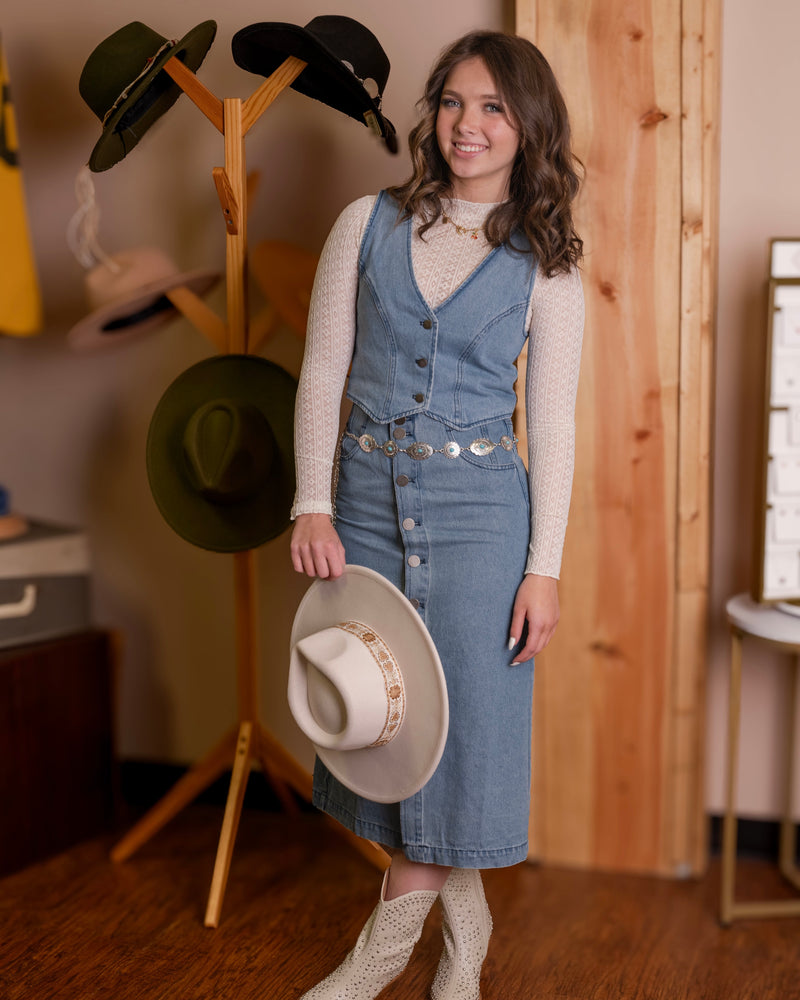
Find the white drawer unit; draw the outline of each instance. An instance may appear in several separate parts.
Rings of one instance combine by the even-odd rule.
[[[760,475],[761,493],[757,513],[757,580],[753,589],[753,597],[760,602],[795,599],[800,600],[800,274],[776,271],[776,259],[782,268],[789,256],[796,255],[800,260],[800,239],[774,241],[771,250],[772,269],[769,286],[765,369],[763,446]]]
[[[786,599],[800,593],[800,552],[796,549],[790,550],[768,547],[765,552],[764,567],[764,598],[769,599]]]
[[[777,342],[781,347],[790,348],[800,348],[800,306],[793,304],[781,307],[777,312],[775,318],[775,323],[777,330]]]
[[[780,454],[772,456],[769,461],[769,494],[768,499],[773,502],[784,498],[800,496],[800,449],[796,454]]]
[[[800,545],[800,504],[776,504],[767,510],[767,539],[769,544],[783,544]]]
[[[787,405],[800,400],[800,353],[795,350],[776,351],[773,357],[772,388],[772,397],[773,403]]]
[[[769,413],[768,454],[772,456],[787,451],[791,446],[790,442],[791,412],[789,406],[778,409],[774,409]],[[800,415],[800,408],[797,409],[798,415]]]

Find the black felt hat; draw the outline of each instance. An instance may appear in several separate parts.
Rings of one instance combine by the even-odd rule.
[[[79,88],[82,98],[101,121],[103,132],[89,159],[89,168],[95,172],[106,170],[124,158],[160,116],[172,106],[183,91],[163,69],[164,64],[175,55],[193,72],[199,68],[216,34],[216,22],[204,21],[191,30],[179,41],[167,39],[140,21],[127,24],[100,43],[90,55],[80,77]]]
[[[395,128],[381,111],[383,94],[389,75],[390,63],[377,38],[362,24],[351,18],[338,15],[323,15],[315,18],[304,27],[285,22],[262,22],[240,29],[233,37],[232,50],[235,62],[246,70],[268,77],[291,55],[309,64],[290,86],[298,91],[332,107],[365,124],[384,140],[388,149],[395,154],[398,148]]]
[[[201,548],[221,552],[234,552],[254,548],[281,533],[289,525],[294,486],[293,422],[296,380],[279,366],[255,355],[223,354],[201,361],[182,373],[165,391],[152,416],[147,442],[147,469],[151,492],[166,522],[183,538]]]

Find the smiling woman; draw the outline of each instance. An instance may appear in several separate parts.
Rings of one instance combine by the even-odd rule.
[[[551,71],[538,49],[521,37],[478,31],[458,40],[440,56],[426,84],[419,123],[408,138],[415,170],[405,184],[353,202],[338,219],[323,250],[312,298],[296,414],[297,490],[291,548],[295,569],[311,576],[337,578],[359,564],[378,572],[401,590],[430,633],[445,674],[450,709],[448,734],[440,763],[422,788],[400,801],[378,794],[372,799],[334,775],[320,758],[315,769],[314,803],[359,835],[385,844],[393,859],[376,910],[347,960],[303,1000],[372,1000],[405,966],[436,896],[444,910],[444,949],[432,990],[434,1000],[476,997],[492,924],[478,869],[511,866],[527,857],[533,658],[549,643],[559,619],[557,583],[572,480],[575,400],[583,324],[583,298],[577,269],[582,245],[572,225],[571,202],[578,185],[566,111]],[[531,338],[526,389],[530,472],[517,452],[513,421],[517,357]],[[343,437],[337,434],[344,385],[353,405]],[[331,482],[336,482],[334,521]]]
[[[447,76],[436,121],[436,136],[440,152],[448,167],[454,197],[473,202],[501,202],[507,197],[512,170],[520,145],[519,131],[506,112],[503,100],[485,63],[480,57],[474,57],[456,65]]]
[[[557,81],[544,55],[523,37],[475,31],[454,42],[443,54],[431,73],[419,105],[422,116],[408,138],[414,173],[405,183],[390,189],[404,215],[415,214],[422,218],[421,237],[443,215],[442,198],[453,197],[492,206],[481,227],[491,247],[506,244],[523,253],[530,252],[548,277],[569,272],[582,258],[582,242],[572,226],[572,203],[578,192],[580,163],[572,152],[569,116]],[[509,173],[506,178],[504,162],[513,147]]]

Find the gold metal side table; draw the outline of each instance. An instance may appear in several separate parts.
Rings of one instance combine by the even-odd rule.
[[[800,916],[800,899],[777,899],[752,902],[735,902],[734,894],[737,842],[736,791],[738,767],[741,702],[742,649],[744,637],[753,639],[789,653],[793,657],[790,690],[786,705],[788,715],[783,816],[781,824],[779,854],[779,867],[782,875],[800,891],[800,872],[795,864],[796,828],[792,813],[792,799],[797,747],[795,719],[798,684],[798,657],[800,653],[800,617],[772,606],[756,603],[748,594],[738,594],[727,601],[726,610],[731,636],[726,803],[723,825],[720,918],[724,926],[736,919],[785,916]]]

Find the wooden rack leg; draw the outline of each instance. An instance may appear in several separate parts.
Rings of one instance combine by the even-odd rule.
[[[121,861],[128,857],[230,766],[233,758],[233,769],[205,917],[206,926],[217,927],[252,760],[257,758],[285,808],[291,813],[299,811],[289,788],[311,800],[311,778],[256,720],[258,716],[255,560],[253,551],[234,554],[237,665],[239,727],[225,736],[111,851],[112,860]],[[167,71],[224,136],[225,168],[213,171],[225,212],[230,216],[226,240],[226,281],[227,323],[223,323],[199,298],[185,288],[172,291],[173,302],[221,350],[245,354],[250,351],[246,276],[247,180],[243,137],[273,100],[298,76],[306,64],[290,56],[244,104],[240,99],[217,100],[176,58],[167,62]],[[378,844],[360,839],[340,828],[360,853],[381,869],[388,865],[388,857]]]
[[[208,927],[217,927],[219,922],[223,898],[230,866],[248,779],[253,751],[253,723],[244,722],[240,724],[232,775],[217,852],[204,923]]]
[[[283,779],[304,801],[311,802],[313,789],[312,778],[265,728],[259,725],[259,758],[264,769],[273,768]],[[330,817],[325,816],[331,828],[370,863],[382,871],[386,869],[390,863],[390,857],[377,843],[359,837]]]
[[[255,754],[265,775],[271,783],[287,814],[293,816],[299,815],[300,811],[297,801],[290,791],[292,789],[308,802],[311,798],[311,778],[277,742],[271,737],[260,723],[256,723],[254,733]],[[271,751],[272,744],[280,749],[280,754]]]
[[[344,837],[345,841],[367,860],[371,864],[384,872],[391,864],[391,858],[377,842],[361,838],[329,816],[325,815],[325,819],[338,835]]]
[[[191,768],[156,805],[151,808],[118,843],[111,851],[112,861],[119,862],[125,860],[173,818],[229,768],[235,750],[236,730],[231,730],[222,739],[205,757]]]

